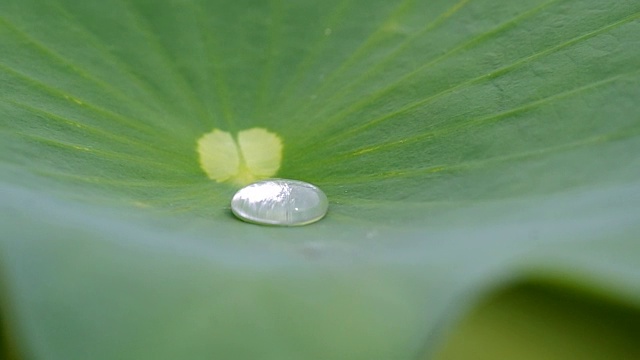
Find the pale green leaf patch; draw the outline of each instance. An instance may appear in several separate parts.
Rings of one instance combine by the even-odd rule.
[[[279,170],[282,158],[282,141],[278,135],[262,128],[253,128],[238,132],[235,139],[231,133],[216,129],[203,135],[197,142],[197,149],[200,165],[209,178],[218,182],[227,182],[242,186],[258,180],[273,177]]]

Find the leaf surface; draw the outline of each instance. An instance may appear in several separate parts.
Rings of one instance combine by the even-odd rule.
[[[408,1],[359,0],[289,1],[118,0],[85,2],[74,0],[4,0],[0,4],[0,208],[3,318],[25,357],[36,359],[177,359],[417,359],[434,355],[454,321],[493,289],[531,277],[584,288],[636,308],[640,305],[640,138],[640,3],[634,0]],[[196,140],[215,128],[234,134],[258,126],[282,138],[282,163],[276,176],[312,182],[325,190],[331,203],[329,215],[318,224],[294,229],[253,226],[235,220],[228,205],[236,185],[211,181],[199,165]]]

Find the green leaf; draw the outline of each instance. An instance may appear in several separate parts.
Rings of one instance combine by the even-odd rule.
[[[640,118],[640,4],[637,0],[403,1],[365,0],[288,1],[216,0],[135,0],[81,1],[5,0],[0,3],[0,207],[1,307],[10,349],[29,359],[420,359],[435,355],[459,319],[493,290],[532,278],[586,290],[637,311],[640,306]],[[229,213],[229,200],[238,186],[209,179],[198,162],[197,140],[215,128],[233,134],[258,126],[282,139],[282,163],[276,176],[312,182],[326,191],[331,203],[328,217],[316,224],[296,229],[263,227],[240,222]]]

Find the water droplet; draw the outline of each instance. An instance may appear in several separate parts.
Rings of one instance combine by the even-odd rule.
[[[270,179],[251,184],[239,190],[234,196],[231,202],[231,210],[240,219],[252,223],[268,225],[293,226],[305,225],[318,221],[326,214],[328,207],[328,201],[326,196],[317,186],[301,181],[285,179]]]

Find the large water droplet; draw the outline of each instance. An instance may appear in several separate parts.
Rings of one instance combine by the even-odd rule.
[[[306,225],[320,220],[326,214],[328,207],[328,201],[326,196],[318,187],[302,181],[283,179],[269,179],[251,184],[239,190],[234,196],[231,202],[231,210],[240,219],[252,223],[269,225],[292,226]]]

